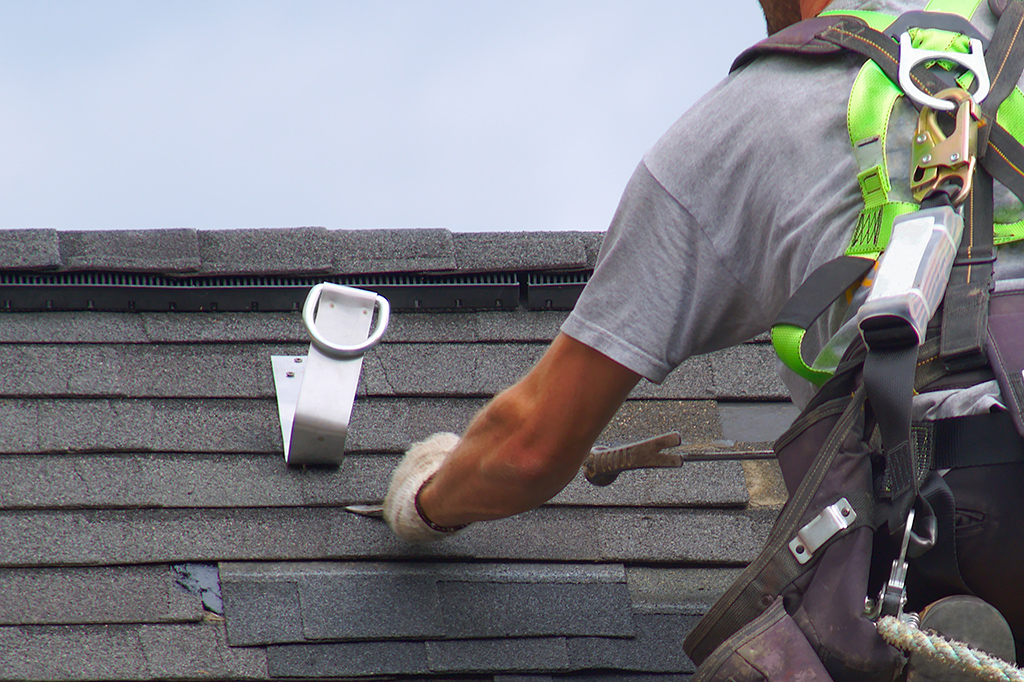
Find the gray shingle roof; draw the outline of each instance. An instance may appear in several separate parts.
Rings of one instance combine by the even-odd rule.
[[[0,312],[0,541],[0,594],[17,596],[0,600],[0,680],[254,680],[388,677],[505,682],[684,680],[694,668],[679,648],[681,639],[744,563],[754,557],[778,510],[777,477],[770,464],[695,463],[678,470],[629,472],[605,489],[577,479],[549,504],[516,518],[474,526],[443,544],[414,548],[395,539],[380,521],[350,514],[343,506],[381,500],[391,472],[408,444],[438,430],[461,430],[486,399],[525,373],[554,336],[566,312],[529,308],[397,311],[383,344],[366,355],[343,465],[334,470],[286,468],[269,356],[305,354],[308,344],[296,312],[100,312],[62,308]],[[601,235],[582,233],[453,234],[445,230],[375,230],[353,233],[298,227],[290,230],[67,232],[48,230],[4,231],[0,240],[0,275],[36,272],[144,273],[177,278],[219,275],[294,276],[512,272],[523,302],[530,282],[550,272],[583,272],[594,263]],[[678,429],[687,443],[764,447],[793,417],[767,345],[761,340],[687,362],[660,386],[640,385],[600,439],[612,445]]]

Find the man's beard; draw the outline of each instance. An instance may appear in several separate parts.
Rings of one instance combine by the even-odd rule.
[[[760,0],[766,21],[768,34],[771,35],[797,22],[802,19],[798,0]]]

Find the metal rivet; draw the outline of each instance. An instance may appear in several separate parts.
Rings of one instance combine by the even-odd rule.
[[[848,508],[843,508],[841,512],[842,516],[845,517],[849,517],[851,510]]]
[[[928,138],[927,134],[922,133],[918,135],[915,139],[915,141],[919,144],[926,142]]]
[[[959,153],[953,152],[950,156],[950,161],[955,163],[955,162],[959,161],[960,157]]]
[[[295,377],[295,372],[290,372],[292,371],[288,372],[287,371],[286,375],[288,378],[292,378]]]
[[[799,554],[803,554],[806,550],[804,546],[802,546],[798,545],[795,549],[796,553]]]
[[[921,159],[921,163],[927,163],[931,162],[932,158],[930,154],[925,154]]]
[[[300,358],[295,358],[294,361],[296,363],[302,363],[304,359]]]

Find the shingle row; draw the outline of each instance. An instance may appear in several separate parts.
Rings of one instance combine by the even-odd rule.
[[[767,534],[773,518],[772,510],[706,511],[676,509],[586,508],[549,506],[506,520],[476,525],[443,543],[419,547],[400,542],[380,520],[360,517],[335,507],[135,510],[52,510],[6,511],[0,513],[0,546],[5,547],[0,567],[34,567],[224,561],[367,560],[403,558],[511,561],[607,561],[665,563],[738,564],[752,560]]]
[[[154,452],[271,454],[283,457],[282,437],[276,401],[270,398],[257,400],[235,399],[171,400],[99,399],[0,399],[0,454],[59,453],[63,452],[134,453]],[[440,430],[461,433],[485,402],[478,399],[442,400],[377,398],[354,403],[345,450],[352,453],[403,453],[410,444]],[[680,430],[685,441],[710,441],[721,437],[719,418],[713,401],[629,400],[599,439],[606,444],[621,444],[671,430]]]
[[[179,398],[262,398],[275,396],[270,357],[276,355],[306,356],[309,346],[266,344],[99,344],[0,344],[0,396]],[[382,344],[368,352],[363,359],[359,395],[382,396],[422,396],[489,397],[503,390],[531,369],[547,348],[542,344],[464,344]],[[778,377],[764,378],[764,373],[774,366],[774,356],[769,346],[751,344],[729,352],[727,359],[715,355],[689,359],[660,386],[642,381],[632,393],[633,398],[678,399],[735,398],[781,400],[786,391]]]
[[[56,312],[40,313],[13,312],[0,315],[0,344],[14,343],[255,343],[299,344],[308,347],[309,338],[303,330],[300,313],[263,312],[258,314],[222,312],[197,313],[183,312],[171,314],[164,313]],[[471,313],[441,311],[429,313],[392,312],[384,343],[449,343],[504,342],[547,343],[554,338],[568,313],[561,311],[528,311],[520,310],[499,312],[485,311]],[[766,343],[768,339],[762,338],[752,343]]]
[[[146,623],[168,623],[199,622],[204,617],[199,600],[185,592],[176,582],[173,573],[166,565],[0,569],[0,622],[0,626],[19,625]]]
[[[250,648],[231,648],[226,645],[223,622],[202,621],[194,624],[164,625],[113,624],[97,625],[33,626],[0,627],[0,650],[3,654],[0,676],[1,682],[48,682],[54,680],[91,680],[126,682],[154,680],[190,680],[267,679],[267,656],[265,650]]]
[[[0,509],[207,508],[320,506],[339,506],[381,501],[400,455],[351,455],[336,469],[289,469],[281,457],[267,455],[61,454],[0,456]],[[580,474],[550,504],[582,506],[741,506],[747,502],[747,489],[741,466],[735,462],[688,464],[685,469],[655,470],[622,474],[613,486],[593,487]]]
[[[324,678],[362,675],[385,676],[473,673],[513,673],[603,670],[673,673],[690,673],[695,668],[683,652],[680,643],[697,619],[691,616],[656,614],[636,614],[636,636],[631,639],[595,637],[550,637],[416,642],[406,641],[346,642],[328,644],[277,645],[269,647],[267,653],[270,675],[285,677]]]
[[[352,562],[337,564],[221,564],[220,572],[230,644],[240,646],[318,641],[479,639],[566,636],[634,637],[635,632],[625,572],[621,565],[592,566],[537,564],[495,565],[491,564],[381,563]]]
[[[492,271],[580,268],[592,268],[603,233],[582,232],[551,232],[455,234],[443,229],[339,231],[313,227],[272,230],[248,229],[199,231],[192,229],[89,231],[61,231],[42,229],[0,231],[0,261],[6,270],[46,270],[132,272],[180,275],[270,274],[317,275],[405,272]]]

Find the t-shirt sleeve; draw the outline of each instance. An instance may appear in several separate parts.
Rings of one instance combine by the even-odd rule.
[[[595,271],[573,311],[562,326],[563,332],[656,383],[663,381],[669,372],[690,356],[734,345],[764,330],[769,321],[749,290],[730,271],[699,224],[641,163],[628,184],[601,249]]]

